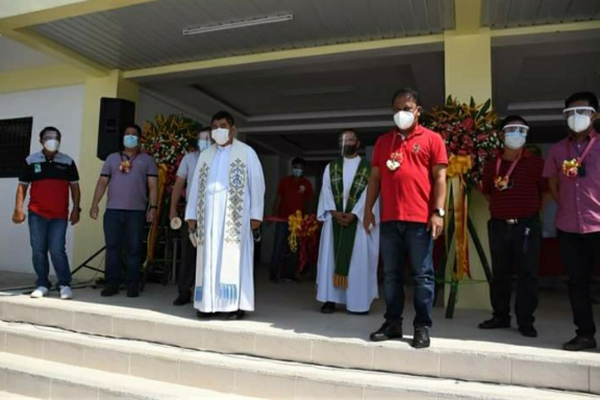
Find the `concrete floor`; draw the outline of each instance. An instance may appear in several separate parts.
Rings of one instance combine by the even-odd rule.
[[[385,305],[381,299],[374,302],[370,315],[349,315],[341,307],[336,314],[324,315],[319,312],[320,304],[315,301],[315,286],[310,282],[273,284],[267,281],[265,272],[258,271],[256,281],[256,311],[241,321],[226,321],[218,317],[213,320],[201,322],[217,326],[224,325],[259,331],[263,330],[322,336],[351,340],[367,340],[370,332],[378,328],[382,322]],[[444,307],[439,306],[434,309],[434,325],[431,331],[434,346],[439,347],[476,349],[482,347],[492,351],[539,352],[545,349],[560,349],[563,342],[568,340],[575,334],[566,290],[541,290],[536,324],[539,334],[538,338],[532,339],[521,336],[516,328],[491,331],[483,331],[477,328],[478,323],[490,317],[490,312],[475,310],[456,310],[454,319],[444,319]],[[124,293],[111,298],[100,298],[99,289],[89,288],[76,289],[74,302],[83,302],[92,305],[110,305],[120,308],[119,312],[132,313],[137,316],[152,315],[167,319],[179,319],[196,320],[195,311],[191,306],[175,307],[172,302],[176,296],[176,286],[170,285],[149,284],[138,299],[128,299]],[[0,272],[0,288],[20,286],[32,282],[32,275]],[[412,300],[409,293],[406,300],[405,319],[405,335],[412,335],[412,321],[413,315]],[[596,321],[600,324],[600,306],[595,306]],[[0,293],[6,296],[24,291]],[[56,299],[56,291],[50,295]]]

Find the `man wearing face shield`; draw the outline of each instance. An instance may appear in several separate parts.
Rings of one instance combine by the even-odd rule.
[[[444,140],[440,135],[419,125],[418,119],[422,110],[417,91],[406,88],[395,93],[392,100],[396,128],[378,138],[374,148],[370,181],[368,187],[363,222],[364,229],[369,231],[377,224],[373,208],[377,199],[381,193],[380,251],[384,266],[384,291],[387,307],[384,325],[370,336],[372,342],[402,338],[402,317],[405,299],[404,282],[404,267],[409,256],[414,278],[414,304],[416,315],[413,322],[414,332],[412,346],[416,348],[430,347],[429,328],[432,324],[432,309],[435,287],[435,280],[432,254],[434,241],[442,233],[446,192],[446,172],[448,161]]]
[[[577,335],[563,346],[565,350],[576,351],[596,348],[595,336],[596,328],[593,316],[591,289],[593,271],[600,261],[600,174],[600,145],[599,134],[591,123],[598,118],[598,98],[592,92],[580,92],[572,95],[566,100],[564,114],[566,118],[569,131],[567,137],[553,146],[545,163],[544,176],[548,178],[550,191],[558,206],[556,221],[561,257],[569,278],[568,285],[570,301]]]
[[[336,304],[345,304],[347,311],[354,313],[368,313],[373,300],[378,297],[377,278],[377,271],[379,247],[379,232],[378,223],[368,235],[362,223],[367,191],[371,168],[369,162],[358,155],[360,143],[357,133],[352,129],[345,129],[340,135],[340,145],[341,153],[339,158],[327,165],[323,177],[323,184],[318,205],[317,218],[324,223],[321,238],[318,264],[317,285],[317,300],[324,303],[320,312],[329,314],[335,312]]]
[[[141,273],[144,232],[145,224],[153,222],[156,217],[158,189],[158,171],[154,158],[140,149],[141,128],[133,123],[125,127],[123,141],[124,150],[109,155],[104,163],[96,186],[90,214],[91,218],[95,220],[99,217],[99,203],[108,187],[108,196],[103,221],[103,225],[106,247],[105,279],[107,284],[100,294],[105,298],[119,294],[121,283],[121,254],[123,248],[125,255],[126,272],[125,281],[127,297],[134,298],[139,296]]]
[[[31,184],[30,198],[28,206],[28,220],[32,253],[32,261],[37,278],[36,283],[37,288],[31,294],[32,299],[46,296],[50,290],[48,253],[49,253],[58,279],[58,285],[61,299],[71,299],[73,295],[70,285],[71,273],[65,247],[68,222],[72,225],[77,224],[80,218],[80,202],[79,175],[74,161],[67,155],[59,151],[62,136],[59,130],[53,127],[46,127],[40,133],[39,137],[43,150],[27,157],[26,164],[19,177],[14,213],[12,219],[15,224],[22,224],[26,218],[23,208],[28,188]],[[69,216],[69,191],[72,199],[72,210]]]
[[[254,249],[253,231],[259,230],[263,217],[265,186],[263,171],[257,155],[251,147],[235,139],[236,129],[233,118],[229,113],[222,111],[214,115],[211,122],[212,129],[211,136],[217,146],[211,146],[200,154],[191,186],[185,215],[191,239],[197,247],[196,268],[196,279],[194,291],[194,306],[197,310],[198,317],[205,318],[219,312],[229,312],[228,318],[234,320],[242,319],[247,311],[254,311],[253,255]]]
[[[177,176],[171,196],[169,218],[171,222],[171,228],[176,229],[180,229],[182,225],[181,220],[177,214],[177,207],[181,198],[184,188],[186,188],[185,194],[187,202],[192,184],[193,175],[201,152],[209,148],[212,144],[211,137],[211,127],[204,127],[198,133],[196,150],[185,155],[181,161],[176,174]],[[172,304],[179,306],[187,304],[191,302],[191,291],[194,285],[195,280],[196,260],[196,251],[189,238],[188,231],[186,227],[180,230],[182,235],[181,248],[181,262],[177,277],[177,281],[179,294]]]
[[[490,296],[493,309],[493,317],[479,324],[480,329],[510,328],[511,273],[514,265],[518,278],[515,312],[519,331],[526,337],[537,337],[537,332],[534,326],[534,312],[538,304],[537,285],[537,270],[542,237],[539,216],[543,196],[547,189],[547,182],[542,176],[544,161],[524,148],[529,128],[525,119],[519,116],[508,116],[501,123],[500,139],[504,141],[504,149],[497,157],[489,161],[484,167],[482,192],[490,201],[490,210],[491,218],[488,224],[489,239],[492,259],[493,280],[490,284]]]

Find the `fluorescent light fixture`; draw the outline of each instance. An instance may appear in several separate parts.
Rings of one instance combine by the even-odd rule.
[[[250,19],[241,20],[233,22],[198,27],[185,29],[182,32],[184,36],[206,33],[221,31],[230,29],[241,28],[260,25],[281,22],[289,21],[293,19],[293,14],[281,14],[283,15],[267,16]]]
[[[526,102],[520,102],[510,103],[507,108],[507,110],[512,111],[533,110],[537,110],[564,109],[564,101],[557,100],[555,101],[548,101]]]

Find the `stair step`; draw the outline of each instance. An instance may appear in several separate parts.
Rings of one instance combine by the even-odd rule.
[[[212,391],[128,376],[85,368],[13,354],[0,352],[0,378],[8,392],[7,399],[38,399],[61,400],[69,399],[88,400],[112,400],[121,399],[125,400],[194,399],[222,399],[241,400],[250,398]],[[0,391],[0,398],[4,400],[5,398]]]
[[[201,321],[134,307],[143,305],[134,303],[127,307],[73,301],[67,302],[49,298],[41,301],[21,296],[0,299],[0,318],[5,321],[18,321],[113,337],[146,341],[198,350],[203,350],[226,354],[240,354],[271,359],[363,370],[391,372],[410,375],[555,389],[600,394],[600,358],[597,353],[590,352],[572,353],[559,350],[468,340],[434,339],[433,347],[426,350],[414,350],[405,342],[372,343],[361,339],[351,338],[342,339],[270,328],[252,321],[243,321],[237,324],[230,321]],[[149,297],[142,301],[156,301]]]
[[[120,382],[132,379],[143,379],[157,387],[164,384],[173,384],[177,387],[186,386],[250,397],[270,399],[283,398],[309,398],[345,396],[357,399],[405,396],[417,399],[461,398],[466,399],[528,399],[560,400],[589,398],[589,395],[515,386],[467,382],[448,379],[417,377],[391,373],[329,367],[285,361],[272,360],[240,355],[222,354],[179,348],[144,342],[93,336],[50,328],[0,322],[0,343],[5,343],[4,351],[22,361],[25,356],[37,368],[34,373],[26,366],[21,373],[43,375],[45,369],[37,364],[64,362],[79,370],[93,368],[99,371],[86,376],[120,375]],[[7,390],[28,395],[32,393],[13,390],[9,385]],[[0,369],[7,362],[0,355]],[[107,380],[105,385],[87,386],[111,388]],[[69,381],[59,375],[53,378],[61,381]],[[61,368],[53,367],[50,371],[61,371]]]
[[[35,398],[16,394],[3,391],[0,390],[0,399],[5,400],[34,400]]]

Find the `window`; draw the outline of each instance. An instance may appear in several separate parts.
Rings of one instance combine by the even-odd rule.
[[[0,178],[11,178],[18,177],[24,165],[26,158],[30,152],[33,117],[13,119],[0,120]]]

